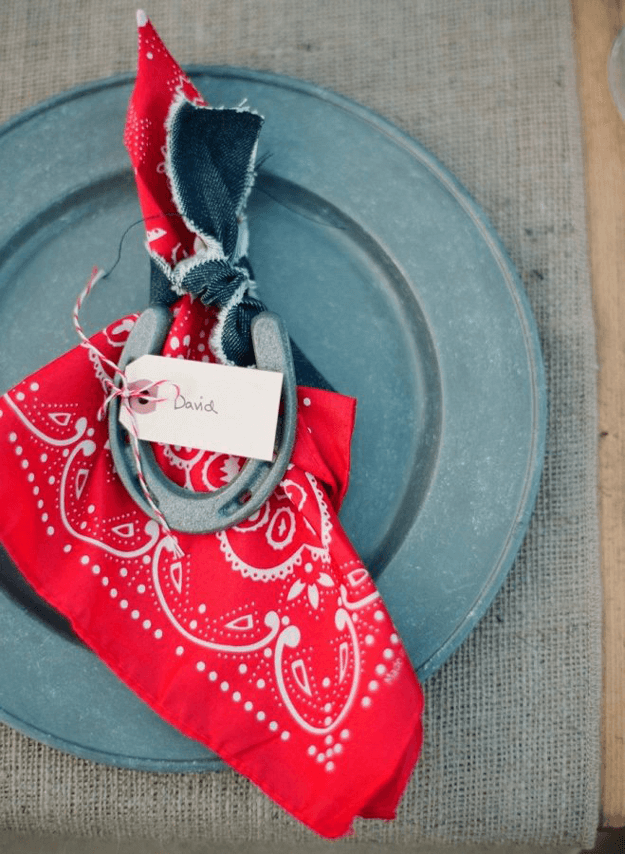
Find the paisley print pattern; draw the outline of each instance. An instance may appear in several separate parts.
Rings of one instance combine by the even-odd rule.
[[[178,535],[184,556],[176,559],[156,522],[132,502],[116,474],[108,448],[107,422],[96,417],[105,393],[86,348],[78,347],[10,390],[0,401],[0,446],[2,458],[0,539],[23,574],[39,593],[70,619],[77,633],[124,682],[178,729],[208,745],[301,820],[328,837],[346,832],[355,814],[390,817],[418,755],[421,738],[422,695],[397,634],[374,585],[343,532],[336,514],[347,473],[348,447],[334,445],[330,458],[343,458],[344,467],[322,465],[320,450],[352,431],[354,400],[315,389],[299,389],[300,411],[294,458],[277,490],[257,513],[234,528],[212,535]],[[218,489],[236,475],[242,461],[225,455],[157,445],[154,451],[168,477],[192,490]],[[200,333],[212,319],[208,308],[201,317],[186,297],[175,307],[176,317],[164,352],[202,358]],[[94,343],[109,359],[117,356],[134,319],[129,317],[95,336]],[[330,424],[342,419],[346,429],[321,438],[319,427],[326,413]]]

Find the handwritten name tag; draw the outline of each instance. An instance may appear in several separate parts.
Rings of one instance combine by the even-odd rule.
[[[272,460],[282,384],[282,373],[213,364],[145,354],[129,364],[125,371],[130,389],[140,395],[129,398],[132,416],[124,405],[120,407],[120,423],[131,431],[133,418],[140,439],[264,460]]]

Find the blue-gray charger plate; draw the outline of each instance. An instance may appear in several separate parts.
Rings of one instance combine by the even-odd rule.
[[[259,153],[263,165],[250,201],[251,259],[266,304],[285,318],[292,338],[335,389],[358,399],[350,489],[341,514],[343,525],[375,578],[421,680],[430,677],[458,647],[485,612],[508,573],[526,531],[537,492],[544,450],[546,401],[543,367],[534,320],[518,276],[485,216],[454,177],[414,140],[369,110],[312,85],[276,75],[231,68],[192,69],[195,82],[211,104],[235,106],[245,100],[265,117]],[[133,78],[127,75],[88,85],[61,95],[15,118],[0,130],[0,393],[77,343],[70,316],[73,305],[94,264],[108,269],[115,261],[122,232],[141,216],[122,135]],[[89,759],[141,770],[198,770],[222,767],[213,754],[170,728],[118,681],[94,655],[70,637],[61,619],[34,598],[4,554],[0,566],[0,718],[38,740]],[[147,304],[149,267],[141,224],[125,240],[119,265],[85,305],[84,316],[89,332]]]

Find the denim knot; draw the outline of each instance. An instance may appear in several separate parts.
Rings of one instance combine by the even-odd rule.
[[[247,244],[247,226],[244,209],[255,178],[254,162],[262,117],[243,109],[214,109],[193,104],[182,97],[174,105],[168,118],[167,151],[166,166],[175,204],[190,231],[202,239],[205,248],[180,262],[172,269],[160,264],[160,271],[168,280],[174,293],[188,293],[217,309],[217,321],[210,342],[216,356],[228,363],[247,367],[255,363],[251,337],[251,323],[255,315],[264,310],[264,305],[250,294],[253,278],[251,267],[245,255]],[[163,289],[159,280],[155,293],[161,294]]]
[[[244,258],[236,265],[225,259],[202,261],[191,266],[177,282],[177,288],[199,298],[203,304],[213,306],[218,309],[219,317],[218,325],[220,344],[226,358],[232,363],[245,367],[252,365],[255,361],[251,338],[251,322],[256,315],[265,309],[263,303],[249,295],[248,290],[250,283],[250,269]]]
[[[226,306],[240,287],[249,285],[249,274],[247,270],[232,264],[229,260],[225,259],[204,261],[192,266],[179,281],[178,285],[181,290],[199,298],[206,305],[213,305],[219,308]]]
[[[220,318],[218,326],[221,331],[221,346],[227,359],[234,364],[243,367],[248,367],[256,364],[251,335],[251,324],[254,317],[265,309],[264,303],[246,294],[239,303],[226,310]]]

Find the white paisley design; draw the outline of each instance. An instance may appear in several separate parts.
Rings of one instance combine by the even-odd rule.
[[[358,693],[361,669],[360,664],[360,653],[357,634],[349,614],[341,607],[335,613],[334,624],[338,631],[348,630],[350,641],[349,649],[344,642],[339,648],[341,657],[340,666],[341,673],[345,675],[346,669],[343,657],[350,649],[353,656],[353,666],[352,681],[348,695],[341,709],[330,718],[327,724],[321,727],[312,724],[304,718],[301,712],[296,708],[286,683],[285,675],[286,667],[284,660],[284,648],[295,650],[301,641],[301,633],[297,625],[289,625],[280,635],[276,643],[275,658],[275,668],[276,682],[281,698],[292,717],[306,732],[321,736],[332,732],[347,716]],[[310,683],[300,660],[292,662],[291,671],[300,687],[307,695],[312,696]]]
[[[78,454],[82,453],[85,458],[92,456],[96,450],[96,444],[90,440],[85,440],[77,445],[72,451],[64,467],[61,479],[59,508],[62,522],[65,528],[71,535],[84,542],[90,543],[113,555],[126,558],[136,557],[145,554],[152,549],[158,540],[160,530],[158,524],[155,520],[149,519],[145,522],[144,531],[148,539],[142,546],[136,549],[123,550],[116,548],[101,540],[82,533],[74,528],[70,523],[67,512],[68,476],[71,466]]]
[[[156,594],[159,602],[168,619],[180,634],[188,640],[202,647],[220,652],[235,653],[248,653],[265,648],[276,636],[280,627],[280,616],[274,611],[270,610],[264,615],[263,622],[269,631],[262,637],[252,643],[226,644],[202,638],[185,628],[173,612],[169,605],[161,584],[161,572],[160,559],[164,550],[170,551],[170,546],[168,540],[162,540],[154,551],[152,562],[152,578]],[[237,631],[244,631],[253,627],[253,621],[248,621],[246,625],[241,622],[234,626],[227,624],[228,627]],[[180,582],[176,587],[181,588]]]
[[[87,419],[83,417],[78,418],[75,425],[75,433],[67,438],[63,439],[56,439],[44,433],[33,424],[11,399],[8,394],[4,394],[4,399],[12,410],[29,430],[32,433],[45,442],[56,447],[65,447],[73,444],[83,436],[87,428]]]
[[[231,530],[241,535],[266,528],[266,541],[277,552],[288,552],[286,557],[272,566],[266,567],[255,565],[249,560],[244,558],[233,541],[235,536],[228,530],[216,533],[221,550],[233,569],[254,580],[266,582],[284,579],[293,571],[294,567],[301,565],[306,554],[312,560],[319,560],[324,564],[330,562],[330,547],[332,526],[326,501],[323,492],[314,476],[306,471],[305,476],[311,491],[307,493],[291,480],[283,481],[283,499],[289,497],[288,504],[281,503],[275,494],[268,500],[259,513],[251,518],[252,525],[238,526]],[[296,507],[302,507],[308,497],[314,497],[319,519],[319,533],[315,531],[303,516],[303,523],[321,543],[317,545],[306,540],[294,549],[288,550],[288,546],[292,543],[295,533],[295,515],[292,510],[294,498]],[[287,520],[289,525],[280,537],[279,530],[279,522]],[[295,496],[293,490],[296,485],[299,493]]]

